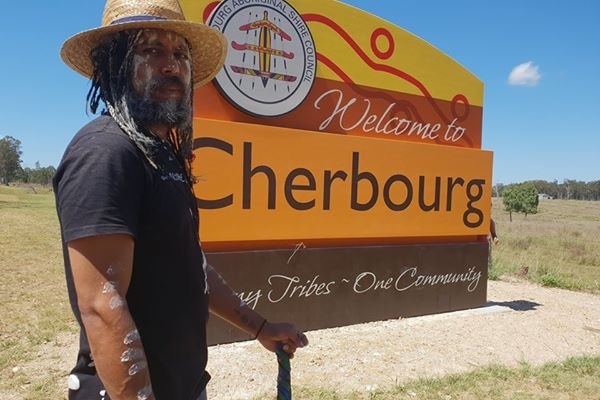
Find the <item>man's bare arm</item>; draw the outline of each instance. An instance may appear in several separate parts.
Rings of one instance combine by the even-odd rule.
[[[267,321],[257,312],[250,307],[237,296],[218,272],[211,265],[207,265],[207,275],[210,292],[210,300],[209,304],[210,312],[216,315],[237,327],[252,337],[256,337],[264,347],[275,352],[280,342],[284,346],[284,350],[293,355],[297,347],[303,347],[308,344],[308,340],[304,334],[296,329],[294,325],[286,323],[274,323]]]
[[[130,283],[132,273],[134,242],[129,235],[105,235],[85,238],[72,241],[67,244],[78,305],[98,374],[112,400],[154,400],[146,358],[140,337],[128,308],[125,297]]]

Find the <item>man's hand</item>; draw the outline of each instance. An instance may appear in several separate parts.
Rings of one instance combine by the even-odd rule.
[[[270,351],[276,352],[281,342],[283,350],[289,354],[290,358],[293,358],[296,349],[304,347],[309,343],[307,338],[303,333],[296,329],[294,325],[286,323],[272,323],[266,322],[263,328],[260,332],[257,339],[261,344],[264,347]]]

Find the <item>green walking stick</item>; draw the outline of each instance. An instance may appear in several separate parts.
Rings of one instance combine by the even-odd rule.
[[[292,400],[291,379],[291,374],[290,359],[288,355],[283,349],[280,345],[276,353],[277,357],[278,365],[277,388],[277,400]]]

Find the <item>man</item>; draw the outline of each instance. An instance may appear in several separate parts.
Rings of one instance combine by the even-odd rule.
[[[490,230],[489,239],[493,244],[497,244],[499,243],[499,239],[496,230],[496,226],[495,222],[491,217],[490,220]]]
[[[63,242],[66,275],[71,305],[81,328],[80,347],[77,363],[69,378],[69,399],[197,400],[206,398],[205,388],[210,376],[205,371],[207,355],[206,330],[208,310],[242,329],[272,352],[280,345],[290,354],[309,342],[292,324],[268,322],[238,298],[221,277],[206,261],[198,239],[198,212],[192,186],[192,89],[211,80],[222,66],[227,44],[221,33],[204,25],[184,21],[178,0],[107,0],[102,27],[77,34],[66,41],[61,51],[62,58],[69,66],[91,79],[91,88],[87,96],[90,110],[95,113],[102,103],[106,109],[102,115],[81,129],[68,146],[53,181]]]

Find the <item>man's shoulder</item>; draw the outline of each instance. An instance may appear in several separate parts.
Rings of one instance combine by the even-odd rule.
[[[60,169],[67,165],[87,165],[108,162],[113,164],[144,165],[146,161],[141,151],[136,145],[123,131],[112,117],[103,115],[91,121],[79,130],[65,149],[59,168]]]
[[[126,137],[116,122],[111,116],[103,115],[96,118],[85,125],[80,129],[74,137],[73,142],[75,142],[84,138],[92,136],[107,135],[112,135],[110,137],[114,135],[119,136]]]
[[[97,149],[112,150],[116,148],[121,148],[131,150],[135,149],[135,145],[121,129],[114,119],[111,116],[103,115],[96,118],[81,128],[73,138],[67,148],[67,152],[82,148],[86,148],[90,146]]]
[[[91,121],[80,129],[68,145],[64,153],[54,178],[57,183],[66,174],[76,173],[80,176],[88,175],[105,170],[117,170],[128,173],[140,176],[148,171],[146,160],[142,153],[132,140],[127,136],[112,117],[104,115]]]

